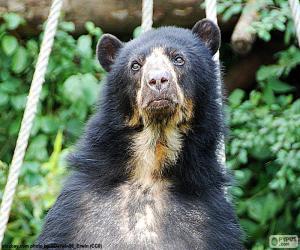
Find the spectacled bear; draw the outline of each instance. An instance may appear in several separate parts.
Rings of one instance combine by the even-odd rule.
[[[69,165],[73,170],[55,204],[47,215],[43,230],[37,241],[38,244],[53,244],[54,248],[60,246],[54,244],[72,244],[83,248],[92,244],[100,244],[103,249],[191,249],[216,250],[221,249],[232,250],[243,249],[240,228],[232,206],[226,197],[224,189],[228,184],[228,178],[217,156],[216,151],[225,129],[224,121],[218,93],[219,70],[213,58],[220,45],[220,30],[212,21],[204,19],[196,23],[192,30],[174,27],[163,27],[146,32],[137,38],[125,43],[110,34],[103,35],[97,46],[97,57],[101,65],[108,73],[100,97],[99,108],[90,120],[84,134],[73,153],[69,156]]]

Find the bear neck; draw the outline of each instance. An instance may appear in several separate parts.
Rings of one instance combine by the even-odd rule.
[[[228,184],[228,179],[223,167],[218,161],[216,153],[217,145],[223,130],[222,124],[214,114],[215,119],[205,119],[206,115],[198,117],[202,112],[196,111],[197,116],[190,125],[187,132],[186,126],[181,128],[177,126],[164,126],[165,129],[149,126],[138,129],[125,126],[123,119],[116,119],[117,114],[104,109],[97,114],[91,119],[90,124],[83,139],[84,143],[79,143],[77,150],[72,153],[68,158],[69,165],[74,169],[88,175],[102,186],[109,187],[115,187],[123,183],[133,182],[141,185],[150,186],[156,183],[165,183],[172,184],[172,188],[178,189],[183,192],[196,193],[216,187],[218,188]],[[181,132],[183,128],[186,132]]]
[[[130,179],[135,182],[143,186],[148,187],[158,183],[166,182],[166,179],[162,176],[165,169],[175,164],[182,148],[182,138],[183,136],[180,130],[176,125],[170,124],[166,126],[158,124],[152,124],[149,126],[145,127],[140,131],[133,135],[131,148],[132,154],[129,164]]]

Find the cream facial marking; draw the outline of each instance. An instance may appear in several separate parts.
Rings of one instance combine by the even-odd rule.
[[[145,60],[145,62],[142,68],[141,86],[137,94],[137,102],[139,107],[144,108],[146,107],[147,103],[143,101],[144,97],[143,93],[145,92],[145,88],[148,88],[147,83],[152,79],[149,79],[149,73],[152,72],[159,71],[163,71],[167,72],[169,76],[170,88],[176,88],[177,92],[177,95],[173,94],[173,100],[179,104],[183,103],[183,94],[179,86],[178,87],[178,82],[177,75],[174,69],[174,66],[168,57],[164,52],[163,48],[154,48],[152,52]]]
[[[144,127],[142,131],[138,132],[133,136],[131,148],[132,150],[132,157],[128,165],[132,180],[138,183],[145,188],[152,187],[157,184],[162,185],[166,185],[166,180],[163,179],[163,169],[175,163],[182,146],[182,137],[189,129],[187,122],[193,117],[193,106],[191,100],[186,100],[182,91],[178,83],[178,78],[174,68],[175,67],[169,58],[164,52],[163,48],[155,48],[149,56],[145,59],[145,63],[142,68],[141,85],[137,93],[137,106],[132,117],[128,122],[129,127],[136,125],[142,120]],[[152,99],[164,98],[170,98],[172,107],[163,113],[162,117],[162,121],[153,122],[151,121],[160,115],[159,111],[153,114],[151,110],[147,110],[148,101]],[[149,72],[156,72],[154,71],[168,72],[168,89],[163,90],[159,89],[152,90],[149,86]],[[158,77],[160,85],[162,83]],[[163,119],[166,115],[166,120]]]
[[[165,107],[169,108],[167,115],[173,115],[181,109],[185,109],[186,101],[182,90],[178,83],[178,72],[175,72],[175,66],[171,60],[166,54],[163,48],[154,48],[149,56],[144,59],[144,64],[141,69],[141,78],[138,85],[136,99],[136,103],[133,109],[134,111],[130,117],[127,117],[126,124],[131,127],[142,125],[146,126],[157,116],[150,112],[148,112],[151,107],[149,103],[161,100],[166,99]],[[151,86],[154,79],[160,86]],[[176,117],[179,118],[183,115],[177,113]]]

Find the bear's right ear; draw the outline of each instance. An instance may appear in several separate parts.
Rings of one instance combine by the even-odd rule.
[[[111,66],[114,62],[116,55],[119,50],[123,45],[123,43],[116,37],[110,34],[104,34],[98,42],[96,52],[97,58],[103,68],[108,72],[111,70]]]

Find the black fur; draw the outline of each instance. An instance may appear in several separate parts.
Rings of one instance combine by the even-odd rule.
[[[110,34],[104,34],[99,42],[97,46],[97,57],[102,66],[105,70],[109,72],[111,64],[114,62],[117,52],[122,46],[122,42],[117,38],[114,36]]]
[[[99,110],[90,120],[84,134],[75,151],[69,156],[69,163],[73,171],[57,201],[47,216],[43,230],[37,241],[40,244],[58,243],[90,244],[101,243],[104,249],[223,249],[243,249],[241,241],[241,232],[233,208],[225,197],[224,189],[229,182],[223,167],[218,161],[216,154],[216,148],[224,131],[224,121],[221,109],[217,101],[218,95],[217,86],[218,82],[217,71],[210,49],[205,46],[205,42],[190,30],[172,27],[164,27],[146,33],[120,47],[111,65],[105,64],[110,71],[103,87]],[[166,200],[167,205],[162,214],[153,209],[154,216],[158,222],[154,232],[157,236],[156,240],[140,240],[144,235],[123,235],[121,229],[125,220],[129,229],[136,226],[137,219],[135,215],[144,211],[145,206],[153,207],[156,198],[145,189],[142,196],[134,196],[141,186],[131,182],[126,166],[131,156],[131,141],[136,132],[142,130],[143,126],[133,128],[126,125],[126,119],[132,115],[138,81],[130,70],[130,63],[137,55],[147,56],[153,47],[173,48],[184,54],[186,59],[186,65],[178,71],[179,83],[187,96],[193,100],[194,108],[194,116],[190,124],[191,129],[183,138],[183,146],[176,163],[164,170],[163,177],[172,181]],[[120,192],[120,186],[125,189],[124,193]]]
[[[207,19],[202,19],[195,24],[192,30],[194,34],[196,34],[205,44],[211,51],[214,55],[216,53],[220,46],[221,36],[219,28],[211,21]]]

